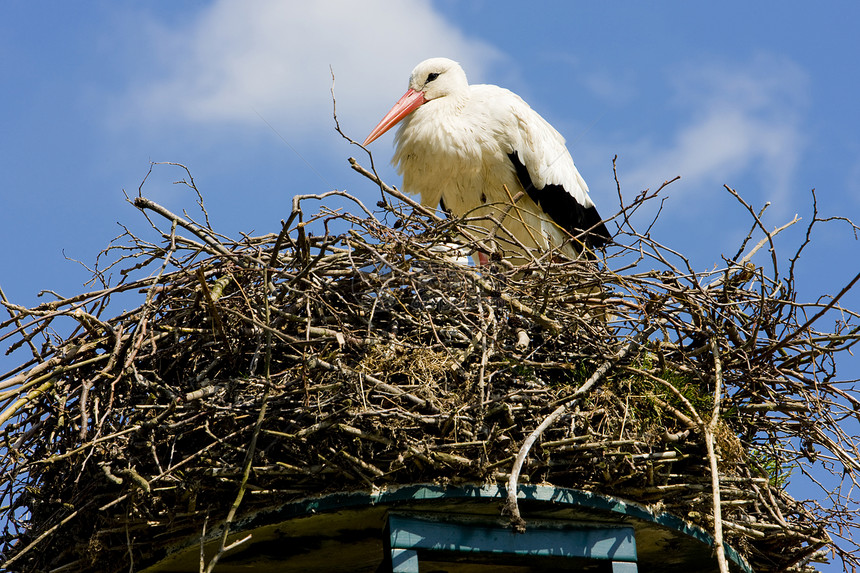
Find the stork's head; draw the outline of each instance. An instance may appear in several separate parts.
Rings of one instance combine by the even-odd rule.
[[[410,77],[409,88],[417,92],[422,92],[426,101],[428,101],[456,93],[467,88],[468,84],[465,73],[457,62],[446,58],[432,58],[422,62],[415,67]]]
[[[465,73],[457,62],[446,58],[431,58],[420,63],[414,68],[410,77],[408,90],[377,125],[362,144],[366,146],[391,128],[404,118],[426,102],[443,97],[457,94],[468,89],[468,83]]]

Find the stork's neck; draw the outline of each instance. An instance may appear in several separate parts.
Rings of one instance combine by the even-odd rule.
[[[438,131],[445,131],[463,120],[463,112],[468,106],[470,95],[469,85],[460,87],[444,96],[429,100],[414,112],[409,119],[414,123],[432,122]]]

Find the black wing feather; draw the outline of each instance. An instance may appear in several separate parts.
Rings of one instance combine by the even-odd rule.
[[[580,204],[563,186],[555,184],[548,184],[540,189],[535,187],[527,168],[520,159],[518,153],[514,151],[508,155],[515,169],[517,177],[528,195],[554,222],[577,238],[588,230],[588,234],[582,239],[588,248],[600,248],[612,239],[595,207],[586,207]]]

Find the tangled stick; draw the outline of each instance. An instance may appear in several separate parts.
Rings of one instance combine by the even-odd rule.
[[[568,397],[530,433],[519,449],[507,485],[507,494],[504,512],[510,516],[510,522],[515,531],[525,533],[525,522],[520,513],[517,498],[518,482],[521,471],[526,458],[533,445],[548,428],[552,427],[568,408],[574,405],[587,393],[596,387],[604,378],[608,371],[626,359],[634,349],[639,348],[642,344],[652,333],[663,325],[666,321],[658,321],[647,326],[632,340],[619,350],[617,354],[605,362],[578,388]]]

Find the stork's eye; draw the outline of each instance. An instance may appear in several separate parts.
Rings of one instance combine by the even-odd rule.
[[[426,83],[428,83],[438,78],[440,74],[435,72],[428,74],[427,78]]]

